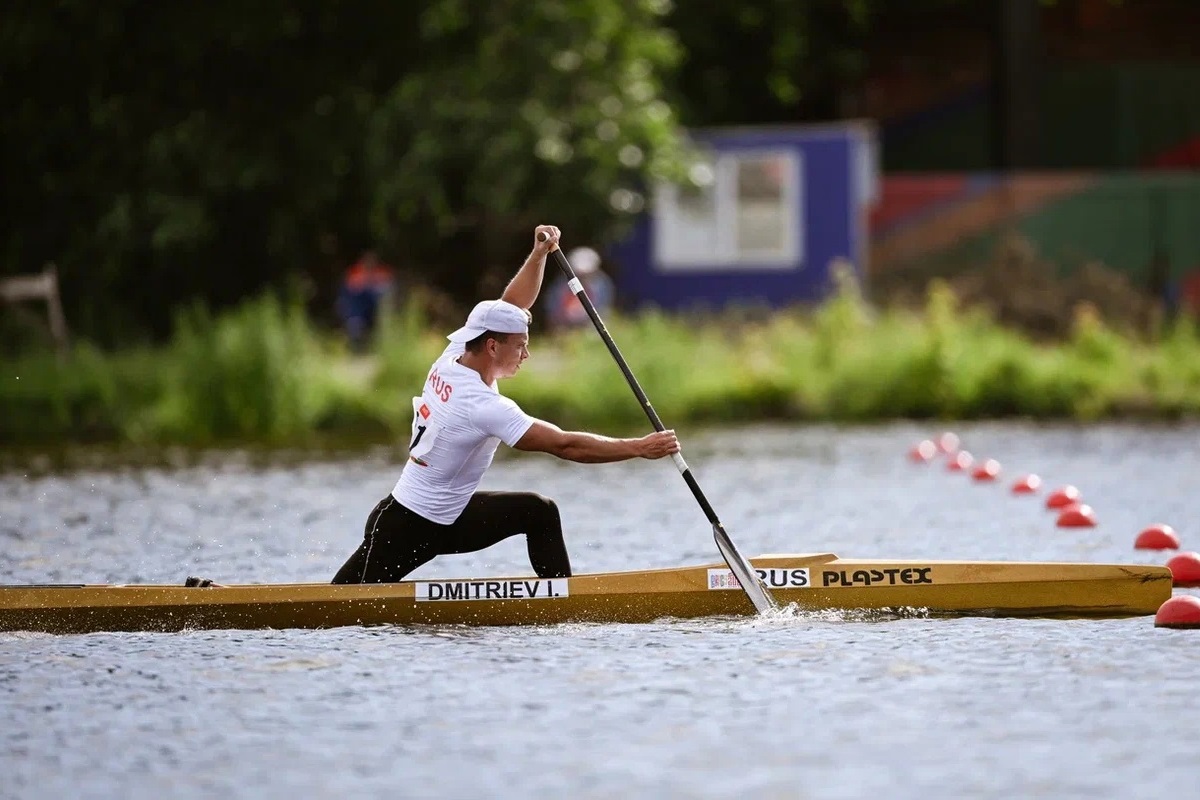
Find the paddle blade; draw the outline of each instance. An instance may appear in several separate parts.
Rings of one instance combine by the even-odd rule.
[[[713,525],[714,539],[724,559],[760,615],[779,607],[766,589],[753,568],[737,549],[721,525],[718,523]]]

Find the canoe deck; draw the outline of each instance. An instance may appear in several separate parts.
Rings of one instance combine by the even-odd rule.
[[[442,579],[368,585],[292,584],[247,584],[200,588],[177,585],[37,585],[0,587],[0,631],[35,631],[58,633],[207,629],[322,628],[392,624],[523,625],[577,622],[642,623],[661,619],[751,615],[753,607],[724,562],[693,566],[625,572],[585,574],[566,579],[510,578]],[[749,559],[780,605],[795,604],[799,610],[893,610],[955,615],[1113,618],[1154,614],[1172,592],[1171,572],[1160,566],[1077,563],[843,559],[827,554],[768,554]]]

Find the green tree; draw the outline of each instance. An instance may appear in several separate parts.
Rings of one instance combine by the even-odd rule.
[[[658,176],[679,175],[684,152],[672,109],[663,99],[662,80],[680,54],[662,19],[669,9],[663,0],[413,0],[154,3],[135,0],[23,2],[6,13],[0,31],[0,102],[7,111],[0,141],[4,199],[11,212],[0,217],[0,273],[28,271],[54,259],[63,277],[68,314],[76,329],[106,341],[165,330],[174,307],[196,298],[220,306],[304,272],[327,292],[336,274],[326,262],[351,256],[369,242],[466,299],[490,268],[510,270],[529,247],[529,226],[536,220],[559,222],[573,243],[596,239],[615,230],[642,206],[638,187]]]
[[[474,282],[471,267],[484,267],[490,284],[508,277],[515,257],[528,249],[533,224],[554,221],[564,229],[568,242],[593,242],[617,231],[645,206],[643,188],[649,180],[682,178],[686,158],[675,113],[663,96],[662,77],[679,58],[678,45],[660,21],[670,7],[665,0],[492,1],[442,0],[428,5],[417,21],[420,33],[418,64],[387,92],[371,117],[367,133],[368,169],[377,179],[371,218],[376,236],[391,238],[427,262],[445,267],[444,285],[461,289]],[[447,242],[458,246],[447,254]]]
[[[109,340],[149,330],[162,333],[175,306],[194,297],[224,305],[311,265],[322,230],[364,236],[367,224],[359,222],[371,188],[361,181],[362,128],[372,96],[390,85],[376,71],[397,43],[385,30],[408,30],[398,4],[374,3],[378,28],[336,4],[286,2],[181,4],[110,0],[32,3],[6,17],[0,57],[0,97],[8,111],[3,133],[4,193],[15,214],[1,221],[5,272],[28,270],[49,259],[59,263],[70,318],[78,330]]]
[[[885,10],[886,0],[746,0],[736,3],[703,3],[698,0],[679,0],[666,23],[676,33],[685,56],[669,87],[678,98],[682,121],[691,126],[788,122],[841,117],[837,95],[844,89],[854,87],[864,74],[867,64],[864,45],[874,19]]]

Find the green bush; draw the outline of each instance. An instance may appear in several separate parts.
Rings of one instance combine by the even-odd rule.
[[[1090,419],[1129,415],[1171,417],[1200,413],[1200,330],[1193,319],[1179,319],[1150,342],[1111,329],[1090,306],[1078,308],[1068,338],[1056,343],[1035,342],[975,309],[963,309],[945,284],[931,284],[923,310],[872,310],[844,276],[838,294],[818,310],[788,310],[751,323],[734,317],[686,318],[653,311],[629,317],[615,312],[606,320],[614,339],[665,424],[783,420],[865,421],[892,418],[983,418],[1010,417]],[[382,316],[372,354],[352,355],[339,337],[313,329],[299,302],[265,295],[217,316],[198,306],[179,312],[172,338],[166,347],[105,353],[83,343],[64,359],[42,352],[10,360],[0,385],[0,440],[34,445],[105,441],[146,445],[236,443],[299,444],[332,438],[401,443],[407,439],[412,396],[419,392],[430,364],[445,347],[444,331],[431,331],[418,299]],[[532,339],[532,359],[503,389],[530,413],[572,429],[647,430],[644,413],[600,337],[591,328]]]
[[[164,354],[163,391],[145,430],[148,437],[195,443],[235,440],[278,442],[298,439],[312,431],[323,410],[323,391],[329,383],[322,373],[321,347],[299,302],[283,303],[272,295],[264,295],[215,318],[204,306],[194,306],[176,314],[173,339]]]

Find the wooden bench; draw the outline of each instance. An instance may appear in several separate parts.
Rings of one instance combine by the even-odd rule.
[[[69,334],[61,303],[56,265],[49,263],[40,274],[0,278],[0,300],[15,304],[23,301],[40,300],[46,303],[49,331],[60,353],[65,353],[69,345]]]

